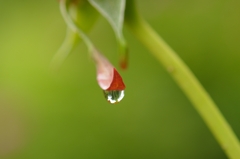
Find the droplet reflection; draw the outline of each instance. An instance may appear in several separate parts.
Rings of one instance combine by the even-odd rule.
[[[112,104],[119,102],[123,99],[124,95],[124,90],[116,90],[110,91],[104,90],[103,93],[104,91],[104,95],[108,102],[110,102]]]

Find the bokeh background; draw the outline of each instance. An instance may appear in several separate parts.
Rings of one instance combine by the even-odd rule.
[[[137,41],[125,27],[124,34],[129,44],[130,58],[130,68],[126,71],[120,71],[127,87],[123,101],[115,105],[111,105],[104,100],[103,94],[96,81],[95,66],[88,56],[86,46],[82,43],[75,49],[58,72],[54,75],[49,72],[49,65],[52,58],[64,39],[66,26],[60,14],[57,0],[43,0],[39,1],[27,0],[0,0],[0,158],[7,159],[156,159],[223,159],[227,158],[198,114],[185,96],[161,65],[149,52],[144,46]],[[225,1],[221,0],[137,0],[137,4],[141,13],[152,26],[173,48],[191,69],[212,97],[236,133],[240,138],[240,73],[240,1],[236,0]],[[118,69],[118,62],[117,45],[114,33],[105,19],[101,17],[91,31],[90,36],[97,46]]]

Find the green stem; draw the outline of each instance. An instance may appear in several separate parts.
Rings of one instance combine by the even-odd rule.
[[[88,49],[90,53],[93,52],[94,52],[95,48],[91,41],[83,31],[79,29],[70,16],[67,9],[67,0],[60,0],[60,10],[65,21],[68,26],[72,31],[77,33],[82,40],[84,41],[87,46]]]
[[[132,32],[151,52],[157,59],[163,65],[173,78],[192,103],[207,125],[222,148],[225,152],[228,157],[232,159],[240,159],[240,146],[237,138],[233,131],[211,98],[201,85],[194,75],[186,65],[179,57],[168,45],[146,22],[142,19],[134,7],[134,4],[133,0],[128,0],[127,4],[125,20],[126,24]]]

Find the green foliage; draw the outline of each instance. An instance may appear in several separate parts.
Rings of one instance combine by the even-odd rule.
[[[125,0],[89,0],[89,1],[108,21],[111,25],[116,34],[117,37],[122,44],[125,41],[122,34],[122,31],[124,19],[125,3],[126,3]]]

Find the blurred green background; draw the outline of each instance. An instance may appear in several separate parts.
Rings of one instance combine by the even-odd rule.
[[[57,0],[43,0],[39,1],[27,0],[0,0],[0,158],[7,159],[156,159],[226,159],[225,155],[200,117],[182,92],[159,63],[131,34],[128,30],[124,28],[124,34],[129,44],[130,56],[130,68],[126,71],[120,71],[127,87],[123,101],[115,105],[111,105],[105,101],[103,94],[96,81],[95,66],[88,56],[86,46],[80,44],[66,61],[58,73],[53,75],[49,71],[49,66],[52,58],[64,39],[66,26],[60,14]],[[141,13],[152,26],[173,48],[191,69],[212,97],[236,133],[240,138],[240,73],[240,1],[209,0],[137,0],[137,4]],[[110,26],[104,18],[100,18],[89,35],[97,46],[110,60],[118,68],[118,61],[117,46],[115,36]]]

